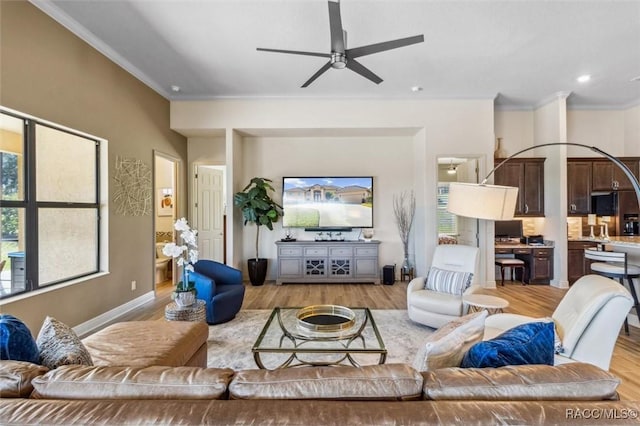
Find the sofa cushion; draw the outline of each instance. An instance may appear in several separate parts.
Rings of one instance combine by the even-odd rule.
[[[227,387],[233,375],[233,370],[213,368],[153,366],[149,367],[120,367],[98,366],[91,367],[74,365],[61,367],[33,380],[34,391],[31,397],[43,399],[220,399],[226,396]]]
[[[51,317],[47,316],[40,331],[36,342],[40,352],[40,363],[50,369],[54,369],[62,365],[76,364],[87,365],[93,365],[91,356],[74,331],[67,325]]]
[[[209,330],[207,325],[202,322],[170,321],[160,320],[158,321],[137,321],[116,323],[84,339],[83,342],[91,354],[95,365],[144,367],[153,365],[176,366],[183,366],[190,360],[207,341]]]
[[[473,276],[473,273],[469,272],[445,270],[435,267],[431,267],[425,282],[425,289],[438,292],[452,294],[460,296],[471,284]]]
[[[426,371],[448,367],[459,367],[463,357],[470,347],[482,339],[484,332],[484,322],[488,314],[486,310],[482,310],[451,321],[440,328],[432,334],[428,336],[419,349],[414,360],[413,367],[419,371]]]
[[[510,365],[539,364],[554,365],[554,324],[550,322],[532,322],[520,325],[506,331],[493,339],[478,343],[471,347],[464,357],[461,366],[466,368],[471,367],[481,368],[486,367],[500,367]]]
[[[396,400],[419,399],[422,393],[422,375],[406,364],[384,364],[359,367],[342,366],[338,367],[311,367],[270,370],[245,370],[237,372],[229,386],[230,399],[330,399],[353,400]]]
[[[24,361],[36,364],[40,362],[40,357],[37,345],[28,327],[20,320],[12,315],[4,314],[0,314],[0,360],[7,360]]]
[[[616,377],[594,365],[585,363],[570,363],[557,366],[535,365],[508,366],[497,368],[448,368],[423,373],[424,377],[424,399],[439,400],[572,400],[598,400],[617,399],[616,387],[621,383]]]
[[[20,361],[5,360],[0,362],[0,398],[25,398],[29,396],[33,390],[32,381],[33,379],[46,373],[49,369],[46,367],[28,362]]]

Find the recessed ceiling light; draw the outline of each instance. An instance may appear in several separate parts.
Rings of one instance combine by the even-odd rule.
[[[422,91],[424,89],[420,86],[413,86],[412,88],[411,86],[411,91],[416,92]]]
[[[180,91],[180,87],[176,85],[172,85],[171,88],[172,91],[174,92],[178,92]]]
[[[586,75],[586,74],[578,77],[577,80],[580,83],[585,83],[589,81],[590,81],[591,77],[590,75]]]

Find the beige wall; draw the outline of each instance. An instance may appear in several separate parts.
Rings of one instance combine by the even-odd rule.
[[[366,174],[376,176],[376,194],[381,187],[381,194],[376,196],[375,238],[381,240],[381,265],[401,261],[402,252],[391,214],[393,193],[412,188],[416,194],[417,207],[414,234],[415,253],[418,273],[425,274],[437,241],[436,208],[437,158],[441,156],[480,157],[480,173],[485,172],[489,158],[492,164],[494,145],[494,114],[493,99],[459,100],[382,100],[332,99],[318,100],[270,99],[263,100],[180,101],[171,103],[171,125],[173,129],[198,137],[209,132],[216,134],[226,128],[226,159],[228,180],[227,204],[232,205],[232,195],[246,185],[248,177],[264,175],[278,181],[286,170],[296,170],[288,173],[325,174],[328,169],[342,175]],[[227,217],[230,234],[228,250],[229,263],[242,268],[251,250],[249,243],[255,235],[255,229],[241,226],[239,213],[234,208],[234,214]],[[262,241],[264,257],[275,258],[273,239],[281,237],[281,231]],[[480,224],[483,254],[489,250],[492,264],[493,240],[488,244],[485,223]],[[320,151],[336,152],[331,159],[316,154]],[[365,142],[378,140],[368,148]],[[304,143],[317,140],[320,144]],[[268,142],[266,146],[260,146],[259,142]]]
[[[380,264],[401,264],[403,260],[403,252],[392,212],[392,200],[394,194],[413,189],[413,168],[409,167],[403,159],[411,158],[413,143],[411,137],[387,137],[281,138],[271,137],[267,138],[245,138],[243,142],[244,153],[252,153],[243,157],[243,176],[241,180],[245,185],[255,176],[270,178],[276,191],[274,198],[280,204],[282,200],[282,176],[374,176],[374,238],[385,242],[380,247]],[[259,253],[261,257],[271,258],[268,279],[275,279],[276,241],[285,236],[280,219],[271,233],[264,226],[261,230]],[[244,228],[242,243],[243,248],[242,259],[255,257],[255,226],[251,225]],[[294,236],[299,239],[310,240],[314,239],[316,233],[306,232],[302,229],[292,229]],[[346,235],[346,239],[357,239],[359,230]],[[412,244],[411,253],[415,252]]]
[[[506,155],[511,155],[522,149],[532,146],[534,137],[534,116],[533,111],[495,111],[495,134],[496,138],[502,138],[501,147],[506,153]]]
[[[625,111],[625,155],[630,156],[640,156],[640,105],[630,108]]]
[[[133,157],[141,160],[152,168],[154,148],[186,161],[186,139],[169,129],[169,102],[160,96],[27,2],[1,1],[0,6],[0,105],[107,139],[109,148],[109,175],[113,176],[116,156]],[[116,215],[113,208],[109,216],[109,275],[17,301],[5,300],[1,302],[0,311],[22,317],[35,335],[39,330],[45,316],[50,315],[73,326],[81,323],[152,291],[154,282],[154,268],[153,223],[152,216],[130,217]],[[186,197],[180,197],[179,210],[185,211]],[[137,291],[131,291],[131,280],[137,280]],[[110,200],[113,195],[113,188],[109,188]]]

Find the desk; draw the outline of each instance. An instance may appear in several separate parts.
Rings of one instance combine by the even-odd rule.
[[[524,278],[524,282],[531,284],[549,284],[553,276],[553,254],[554,248],[551,246],[536,246],[521,244],[495,244],[495,255],[502,257],[509,257],[510,255],[517,259],[523,260],[527,266],[527,274]],[[522,280],[523,278],[517,274],[516,278]]]

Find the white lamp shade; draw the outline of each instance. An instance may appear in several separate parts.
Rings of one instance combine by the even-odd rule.
[[[451,183],[449,189],[448,206],[447,210],[451,213],[460,216],[489,220],[511,220],[514,216],[518,193],[518,188],[506,186],[473,184],[469,183]]]

